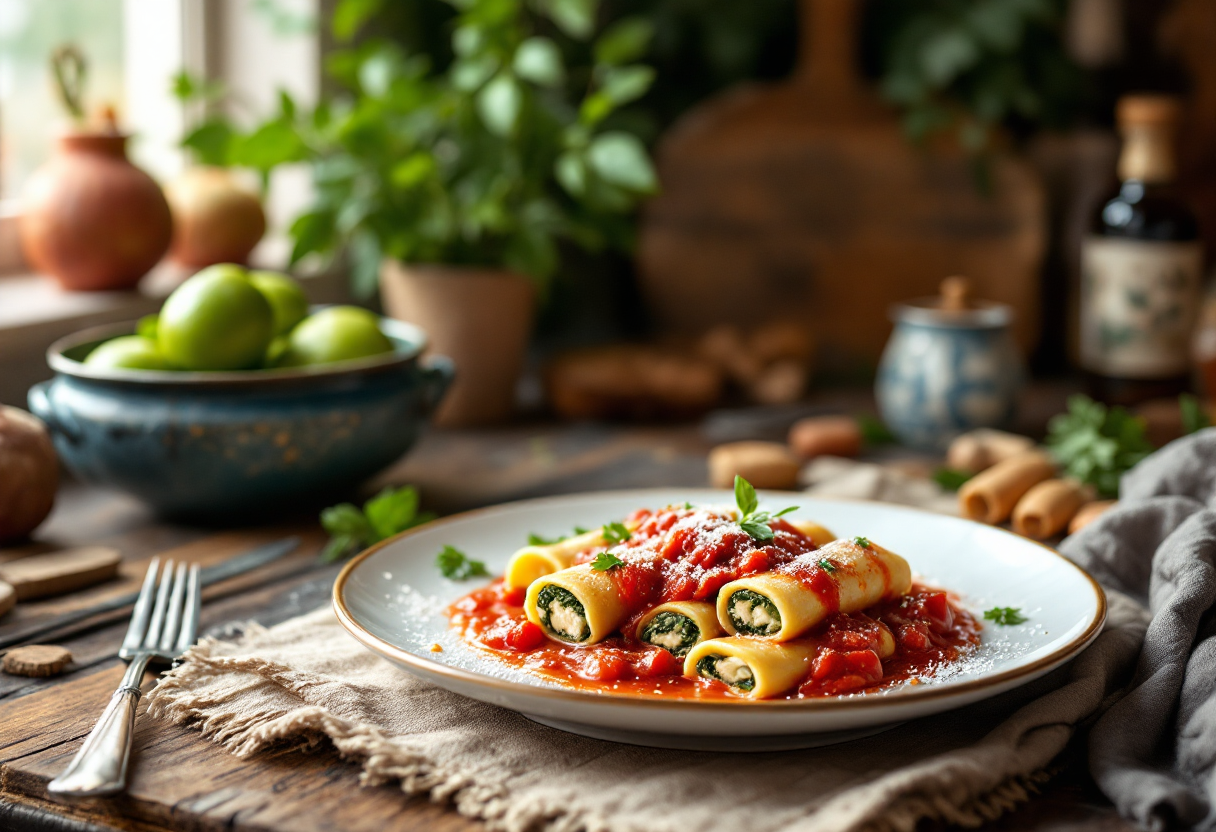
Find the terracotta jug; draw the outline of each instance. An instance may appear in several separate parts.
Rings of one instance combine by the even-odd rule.
[[[31,176],[23,194],[20,234],[25,257],[34,268],[50,276],[68,290],[109,290],[133,287],[166,253],[171,239],[172,223],[169,207],[159,186],[150,176],[132,164],[126,156],[127,136],[119,133],[78,133],[63,134],[51,159]]]

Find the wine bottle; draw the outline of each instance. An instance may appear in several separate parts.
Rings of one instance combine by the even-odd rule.
[[[1081,250],[1080,359],[1094,397],[1111,403],[1132,404],[1152,398],[1176,395],[1189,386],[1190,340],[1200,306],[1204,255],[1195,215],[1175,190],[1176,170],[1173,142],[1180,109],[1175,98],[1159,95],[1129,95],[1118,100],[1117,119],[1123,143],[1117,167],[1118,189],[1098,210]]]

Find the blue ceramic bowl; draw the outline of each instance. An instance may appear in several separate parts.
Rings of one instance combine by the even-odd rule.
[[[49,425],[61,460],[80,480],[129,492],[168,517],[220,520],[306,504],[349,489],[397,460],[412,446],[454,377],[452,361],[442,356],[421,357],[427,335],[414,325],[382,318],[380,327],[395,345],[394,353],[337,364],[279,370],[234,372],[177,372],[104,369],[82,364],[84,357],[100,342],[132,332],[132,323],[93,328],[55,342],[46,354],[56,377],[30,388],[30,409]]]

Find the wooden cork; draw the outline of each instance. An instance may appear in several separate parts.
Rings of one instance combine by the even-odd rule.
[[[50,677],[60,673],[72,662],[72,654],[65,648],[52,645],[30,645],[12,649],[3,657],[3,672],[13,675],[29,677]]]
[[[732,488],[736,474],[741,476],[757,488],[788,490],[796,488],[800,464],[784,444],[754,441],[745,441],[716,446],[709,455],[709,477],[712,486],[718,488]]]
[[[62,594],[85,588],[117,576],[121,555],[117,550],[105,547],[85,547],[32,556],[0,564],[0,580],[9,583],[15,591],[17,600],[27,600]]]

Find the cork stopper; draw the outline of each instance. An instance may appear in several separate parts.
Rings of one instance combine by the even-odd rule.
[[[1180,103],[1176,97],[1159,94],[1133,94],[1120,97],[1116,107],[1116,117],[1120,128],[1150,126],[1171,129],[1178,121],[1181,110]]]
[[[940,297],[939,308],[944,311],[960,312],[973,308],[973,285],[969,278],[962,276],[952,276],[944,279],[939,287]]]

